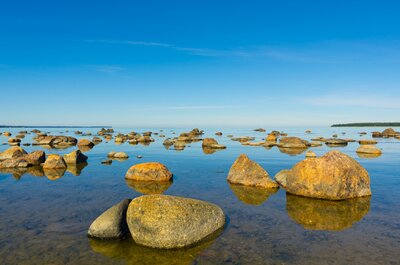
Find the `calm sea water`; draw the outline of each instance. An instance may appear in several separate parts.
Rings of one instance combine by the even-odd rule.
[[[117,145],[112,141],[99,144],[85,154],[89,156],[88,165],[83,168],[69,168],[61,178],[41,176],[40,171],[33,171],[23,174],[19,172],[0,172],[0,264],[400,264],[400,141],[395,139],[379,139],[378,147],[382,148],[384,154],[377,158],[359,158],[355,152],[359,143],[350,143],[347,147],[335,148],[353,157],[367,169],[371,178],[372,197],[340,202],[333,202],[303,198],[286,194],[283,189],[273,193],[253,188],[228,185],[226,178],[230,167],[239,154],[244,153],[259,163],[273,176],[282,169],[288,169],[304,158],[305,153],[297,154],[285,154],[275,147],[271,148],[243,146],[227,138],[226,134],[255,136],[260,141],[267,133],[254,132],[250,129],[221,129],[205,128],[205,136],[211,136],[227,146],[226,150],[217,151],[213,154],[204,154],[201,148],[201,142],[191,144],[184,151],[166,150],[162,144],[163,138],[153,137],[157,140],[148,146],[123,144]],[[140,196],[140,192],[152,187],[139,187],[125,181],[124,176],[128,168],[134,164],[149,161],[157,161],[165,164],[174,174],[174,182],[166,189],[165,194],[190,197],[212,202],[222,207],[228,218],[228,222],[221,234],[193,248],[170,251],[155,250],[139,246],[130,240],[119,242],[105,242],[88,239],[85,235],[91,222],[106,209],[124,199]],[[370,132],[386,128],[276,128],[265,128],[270,131],[275,129],[285,131],[291,136],[297,136],[307,139],[319,136],[329,137],[334,133],[347,132],[342,138],[371,139]],[[110,166],[101,164],[109,151],[126,151],[131,157],[122,162],[115,161]],[[120,132],[159,130],[152,128],[115,128]],[[325,146],[310,149],[319,156],[334,148]],[[174,136],[171,131],[178,133],[192,128],[169,129],[162,128],[167,136]],[[76,147],[63,150],[45,149],[46,153],[68,153]],[[41,129],[57,135],[66,129]],[[225,134],[221,138],[213,134],[220,130]],[[42,147],[24,147],[28,152]],[[74,129],[70,129],[67,135],[82,138],[73,134]],[[99,129],[78,129],[94,133]],[[22,142],[32,142],[30,134]],[[366,131],[369,135],[359,136],[359,131]],[[9,145],[0,145],[0,151],[7,149]],[[305,134],[305,129],[311,129],[314,134]],[[13,135],[22,129],[11,129]],[[0,142],[6,142],[6,138],[0,135]]]

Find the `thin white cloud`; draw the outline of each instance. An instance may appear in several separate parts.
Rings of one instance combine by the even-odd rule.
[[[114,73],[120,72],[126,69],[119,65],[90,65],[88,66],[98,72],[107,73],[109,74]]]
[[[344,93],[338,95],[334,94],[328,95],[323,95],[305,98],[300,99],[307,104],[314,106],[325,107],[357,107],[372,108],[395,109],[400,109],[399,99],[395,97],[384,97],[380,95],[365,95],[359,94],[351,95]]]

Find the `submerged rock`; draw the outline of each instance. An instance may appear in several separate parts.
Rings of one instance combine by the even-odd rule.
[[[338,151],[330,151],[321,157],[310,159],[306,159],[298,163],[290,170],[281,170],[275,177],[276,181],[288,192],[297,195],[316,198],[332,200],[340,200],[371,195],[370,184],[370,179],[368,173],[359,163],[349,156]]]
[[[126,199],[113,206],[107,210],[94,220],[90,226],[87,234],[90,237],[101,239],[121,239],[127,236],[129,232],[128,226],[126,220],[126,215],[128,207],[131,201],[130,199]]]
[[[146,163],[136,164],[129,169],[126,174],[125,177],[127,179],[142,181],[170,181],[173,175],[168,169],[166,166],[160,163],[156,162],[148,162]]]
[[[371,196],[337,201],[322,200],[297,196],[296,195],[286,194],[286,207],[288,215],[295,221],[300,224],[306,229],[313,230],[342,230],[351,227],[354,223],[358,222],[369,212]]]
[[[226,146],[218,144],[218,143],[215,139],[211,138],[206,138],[203,140],[202,147],[203,148],[220,149],[225,149],[226,147]]]
[[[253,186],[267,188],[278,188],[279,186],[275,181],[270,178],[268,173],[257,163],[249,159],[247,155],[241,154],[236,160],[233,165],[232,165],[228,174],[227,181],[233,184],[238,184],[248,186]]]
[[[138,244],[154,248],[169,249],[191,246],[217,231],[225,225],[225,216],[221,208],[216,205],[203,201],[187,198],[163,195],[145,195],[132,200],[128,208],[127,215],[127,221],[129,229],[134,240]]]

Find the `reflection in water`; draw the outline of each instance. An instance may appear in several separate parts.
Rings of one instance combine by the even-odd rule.
[[[21,168],[8,168],[0,169],[0,173],[3,174],[12,174],[15,179],[19,180],[23,175],[27,173],[33,176],[35,176],[39,177],[44,176],[44,173],[42,167],[38,166],[33,166],[35,167]]]
[[[67,167],[67,171],[71,173],[71,174],[75,176],[79,176],[84,168],[89,164],[85,162],[86,163],[74,164],[68,164]]]
[[[359,221],[368,213],[370,206],[370,196],[338,201],[321,200],[293,195],[286,193],[286,208],[289,216],[298,223],[302,225],[305,229],[316,230],[342,230],[350,227],[355,223]]]
[[[268,189],[256,187],[252,187],[241,185],[233,184],[229,184],[230,187],[233,192],[239,200],[246,204],[255,205],[260,205],[266,201],[270,196],[276,193],[279,189]]]
[[[306,151],[309,148],[288,148],[278,147],[278,149],[279,149],[281,153],[283,153],[293,156],[299,155]]]
[[[204,241],[199,244],[189,248],[166,250],[150,248],[138,245],[130,238],[123,241],[104,241],[93,239],[89,239],[89,244],[93,251],[113,259],[124,260],[126,264],[161,265],[173,264],[176,265],[188,265],[193,263],[193,262],[200,253],[212,245],[216,238],[222,233],[222,229],[221,229],[215,233]]]
[[[50,180],[55,180],[60,178],[65,174],[66,170],[65,168],[61,168],[57,169],[43,169],[44,171],[45,176]]]
[[[358,157],[361,158],[370,159],[380,157],[382,154],[383,153],[375,154],[359,153],[357,153]]]
[[[126,179],[126,181],[127,185],[135,190],[140,193],[145,194],[161,194],[164,192],[172,185],[172,181],[159,182],[145,181],[139,181]]]

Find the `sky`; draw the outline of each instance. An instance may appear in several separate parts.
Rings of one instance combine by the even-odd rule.
[[[38,0],[32,1],[2,1],[0,10],[0,124],[15,125],[86,125],[135,126],[297,126],[320,126],[349,122],[400,121],[400,1],[327,1],[321,0],[249,1],[200,0],[184,1],[117,1]]]

